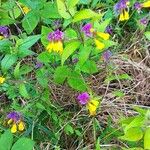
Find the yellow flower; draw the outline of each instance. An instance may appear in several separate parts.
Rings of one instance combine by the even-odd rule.
[[[0,40],[4,39],[4,37],[2,36],[0,36]]]
[[[88,109],[91,116],[92,116],[96,115],[96,111],[98,107],[99,103],[99,101],[97,100],[90,100],[87,104],[87,109]]]
[[[145,2],[142,4],[142,7],[146,8],[150,7],[150,0]]]
[[[0,77],[0,84],[3,84],[5,80],[5,78],[4,77]]]
[[[52,52],[52,51],[62,54],[63,50],[63,45],[62,41],[57,41],[53,42],[54,41],[50,42],[49,43],[46,49],[49,51],[47,52]]]
[[[108,40],[110,36],[108,33],[98,32],[97,31],[97,35],[105,40]]]
[[[16,123],[14,123],[11,128],[11,133],[16,133],[17,131],[17,127]]]
[[[22,8],[24,13],[27,14],[30,10],[27,6],[23,6]]]
[[[119,17],[119,21],[124,21],[129,19],[129,12],[124,9],[120,15]]]
[[[18,129],[19,131],[23,131],[25,128],[25,126],[23,122],[21,120],[18,125]]]
[[[96,47],[98,47],[96,48],[101,50],[104,49],[105,46],[104,43],[103,43],[96,39],[94,39]]]

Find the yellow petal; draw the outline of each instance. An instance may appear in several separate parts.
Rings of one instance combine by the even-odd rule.
[[[24,13],[26,14],[31,10],[27,7],[25,6],[22,8]]]
[[[97,35],[105,40],[108,40],[110,36],[108,33],[98,32],[97,31]]]
[[[98,40],[96,39],[94,40],[97,48],[101,50],[106,46],[101,42]]]
[[[18,125],[18,129],[19,131],[23,131],[25,128],[24,122],[20,121]]]
[[[124,15],[122,12],[119,17],[119,21],[124,21],[125,20]]]
[[[0,77],[0,84],[4,83],[5,79],[4,77]]]
[[[52,51],[54,47],[54,43],[52,42],[50,42],[46,48],[47,51],[50,52]]]
[[[12,123],[14,121],[11,119],[9,119],[7,123],[8,125]]]
[[[17,125],[15,124],[14,123],[11,129],[11,133],[16,133],[17,131]]]
[[[91,116],[96,115],[96,110],[99,104],[100,103],[96,100],[90,100],[87,105],[87,109],[88,109]]]
[[[54,50],[53,48],[54,52],[58,52],[58,53],[62,54],[63,50],[63,45],[62,41],[59,41],[55,42],[54,46]]]
[[[148,1],[143,3],[142,6],[142,7],[146,8],[150,7],[150,0]]]
[[[128,11],[124,11],[124,16],[125,20],[128,20],[129,19],[129,15]]]
[[[2,36],[0,36],[0,40],[4,39],[4,37]]]

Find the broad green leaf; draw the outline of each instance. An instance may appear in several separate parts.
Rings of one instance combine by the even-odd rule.
[[[77,33],[74,29],[70,28],[67,28],[65,31],[65,37],[68,39],[77,39],[78,38]]]
[[[93,11],[89,9],[84,9],[82,10],[81,10],[74,15],[74,16],[73,22],[77,22],[85,19],[95,18],[93,19],[98,18],[100,19],[102,15],[94,12],[95,11]]]
[[[37,60],[43,63],[47,63],[51,61],[50,58],[51,60],[50,56],[51,54],[47,51],[43,51],[45,52],[40,53],[37,58]]]
[[[20,69],[20,75],[24,75],[32,71],[33,69],[33,67],[26,65],[22,65]]]
[[[23,83],[22,82],[19,86],[19,94],[20,92],[21,96],[23,96],[23,97],[28,99],[29,97],[28,90],[27,92],[26,85]]]
[[[68,78],[68,83],[70,86],[71,87],[74,89],[78,90],[79,91],[86,91],[87,90],[87,86],[85,82],[80,73],[79,73],[75,71],[74,71],[72,72],[71,72],[69,77]]]
[[[6,56],[2,59],[1,63],[1,67],[3,72],[7,71],[17,60],[17,56],[12,54],[13,55],[10,54],[9,54],[5,55]]]
[[[144,33],[147,39],[150,40],[150,31],[148,31]]]
[[[32,150],[34,145],[34,141],[33,141],[30,139],[23,137],[24,138],[19,138],[19,139],[13,146],[11,150]]]
[[[81,47],[81,50],[79,54],[79,60],[76,66],[76,70],[80,69],[78,70],[82,69],[81,68],[88,59],[92,49],[92,47],[83,46],[85,47]]]
[[[41,17],[46,18],[61,18],[61,17],[58,12],[58,10],[56,4],[56,3],[47,2],[48,3],[45,3],[43,10],[41,10],[40,14],[41,12]]]
[[[144,137],[144,149],[149,150],[150,150],[150,127],[146,129]]]
[[[64,18],[67,19],[71,18],[74,14],[75,12],[74,8],[69,8],[71,9],[67,8],[69,9],[65,8],[68,6],[65,4],[67,2],[64,0],[57,0],[57,5],[59,14]],[[69,12],[68,13],[68,11],[69,11]]]
[[[80,45],[80,42],[78,41],[72,41],[68,43],[65,47],[62,55],[61,64],[63,65],[66,60],[67,60],[69,56],[73,54],[75,50],[77,50]]]
[[[142,139],[143,135],[143,132],[141,128],[139,127],[134,127],[129,129],[128,129],[125,134],[124,136],[119,137],[120,139],[134,142],[136,141],[140,141],[138,140]]]
[[[24,18],[22,22],[22,26],[24,29],[28,34],[32,33],[35,28],[37,25],[39,21],[39,16],[35,13],[33,11],[28,13],[27,13]]]
[[[13,142],[13,136],[11,132],[9,131],[11,130],[8,130],[6,131],[1,135],[0,140],[0,150],[10,150],[11,147]]]
[[[45,26],[42,26],[41,35],[42,33],[41,37],[41,41],[44,46],[47,47],[48,43],[49,43],[48,39],[48,35],[51,31],[52,33],[52,29],[49,28]]]
[[[41,35],[32,35],[34,36],[30,36],[24,39],[19,42],[18,46],[20,50],[23,49],[24,50],[28,49],[36,43],[41,37]]]
[[[68,134],[69,135],[74,133],[74,130],[72,126],[68,124],[67,124],[64,129],[67,135]]]
[[[71,8],[75,6],[79,1],[80,0],[67,0],[68,7]]]
[[[57,84],[62,84],[66,79],[69,75],[70,73],[70,69],[66,66],[61,66],[57,68],[56,69],[54,75],[54,82],[59,83]]]
[[[20,63],[22,62],[18,62],[14,70],[14,74],[15,78],[19,78],[20,74]]]
[[[95,62],[96,61],[88,60],[87,60],[81,68],[81,71],[87,73],[92,74],[98,72],[97,66]]]

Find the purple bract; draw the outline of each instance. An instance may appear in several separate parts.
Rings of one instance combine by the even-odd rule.
[[[8,119],[11,119],[16,122],[17,121],[19,121],[21,117],[19,113],[17,112],[10,112],[7,116]]]
[[[139,11],[140,9],[141,11],[142,6],[139,2],[135,2],[134,4],[134,8]]]
[[[109,34],[112,35],[113,34],[113,30],[111,26],[107,26],[105,31]]]
[[[80,104],[84,105],[87,104],[87,103],[90,98],[89,94],[86,92],[82,92],[84,93],[79,94],[77,98],[80,103]]]
[[[104,52],[102,56],[102,57],[106,63],[107,62],[108,62],[111,56],[112,56],[112,52],[109,50],[108,50]]]
[[[148,19],[144,18],[142,18],[141,20],[140,18],[140,23],[144,25],[147,25],[148,23]]]
[[[63,39],[64,33],[58,29],[57,30],[52,32],[48,34],[48,40],[51,41],[58,41]]]
[[[81,31],[84,32],[85,35],[89,37],[90,36],[92,36],[92,34],[90,30],[91,30],[92,26],[92,24],[88,23],[86,24],[82,27]]]
[[[4,36],[6,39],[9,35],[9,31],[7,26],[0,26],[0,35]]]

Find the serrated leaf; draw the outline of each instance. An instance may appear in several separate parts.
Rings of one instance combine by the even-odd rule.
[[[0,140],[0,150],[10,150],[11,147],[13,142],[13,136],[11,132],[9,131],[11,130],[8,130],[6,131],[1,135]]]
[[[63,66],[64,63],[71,54],[73,54],[74,51],[80,46],[80,42],[78,41],[71,41],[73,42],[69,42],[65,47],[62,55],[61,63]]]
[[[74,15],[74,17],[73,22],[77,22],[85,19],[95,18],[99,18],[103,15],[93,12],[95,11],[93,11],[89,9],[85,9],[81,10]]]
[[[13,55],[10,54],[9,54],[5,55],[6,56],[2,59],[1,63],[1,67],[3,72],[7,71],[17,60],[17,56],[12,54]]]
[[[29,96],[28,92],[24,83],[21,83],[19,86],[19,94],[20,92],[21,96],[23,96],[23,97],[28,99],[29,97]]]
[[[54,82],[59,83],[57,84],[62,84],[70,74],[70,69],[66,66],[61,66],[57,68],[56,69],[54,75]]]
[[[32,150],[34,145],[34,141],[33,141],[30,139],[23,137],[24,138],[20,138],[13,146],[11,150]]]

